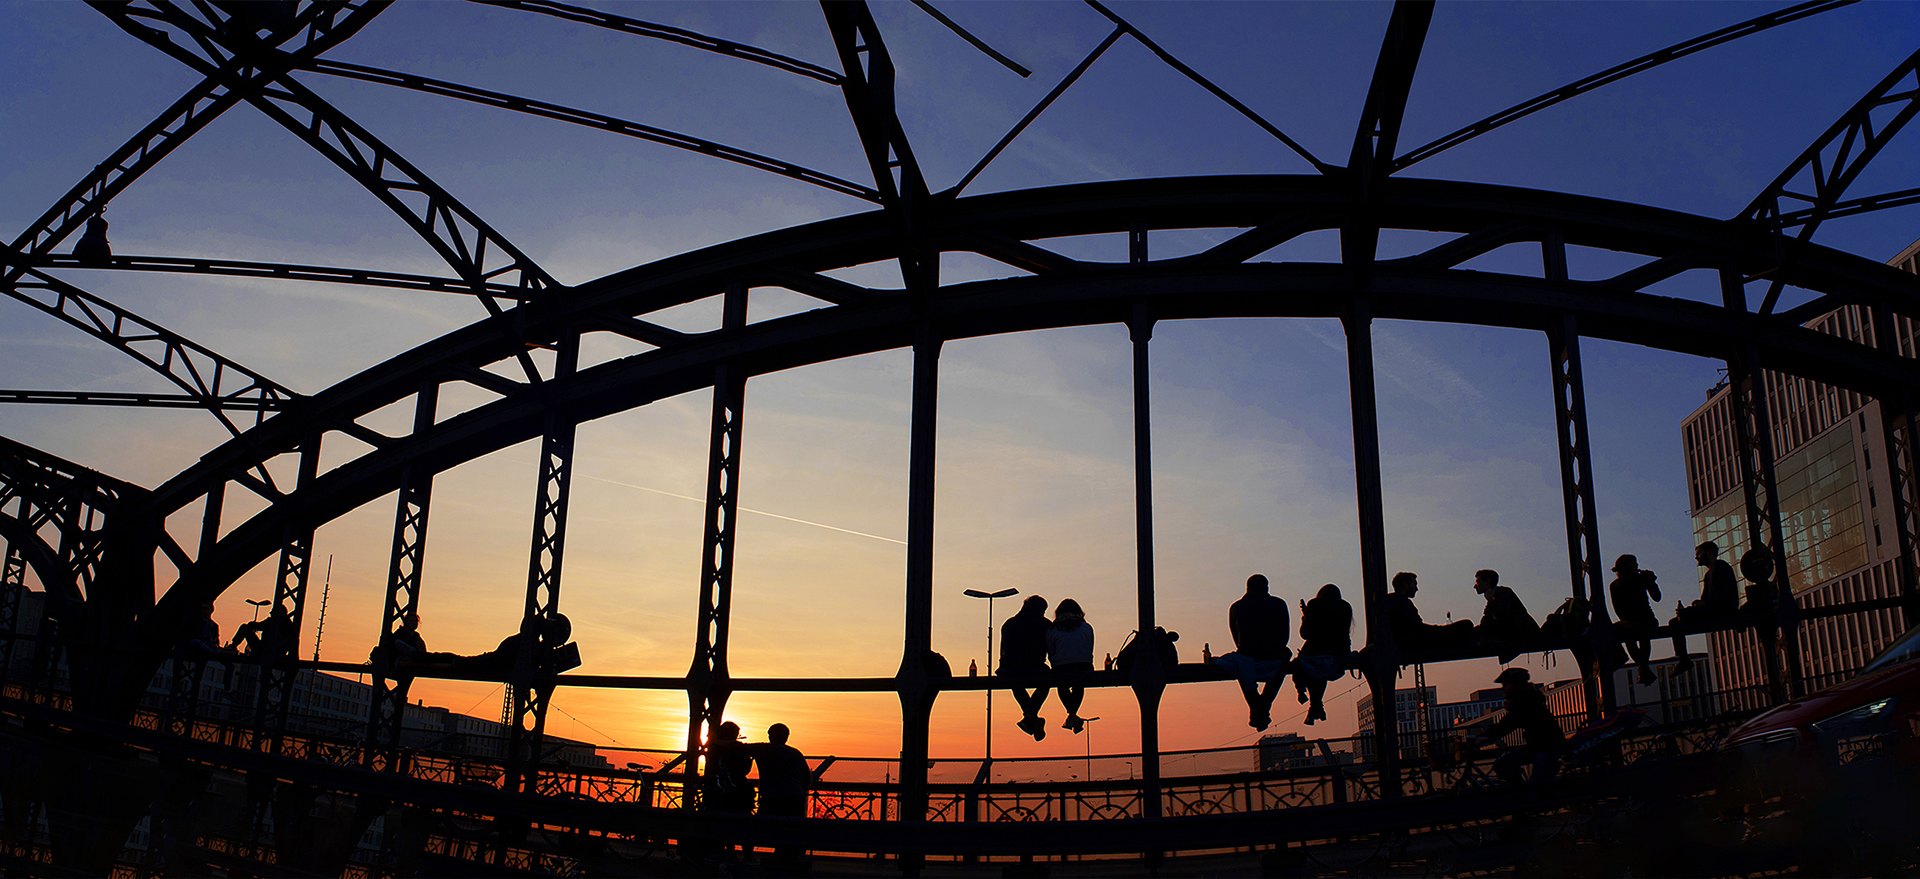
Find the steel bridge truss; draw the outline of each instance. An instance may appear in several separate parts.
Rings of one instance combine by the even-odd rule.
[[[206,79],[92,173],[5,250],[5,291],[141,359],[187,391],[110,403],[205,406],[236,435],[152,492],[119,484],[12,443],[0,474],[0,519],[8,539],[0,615],[12,619],[27,565],[61,601],[87,605],[91,632],[112,632],[152,671],[195,607],[277,552],[274,612],[287,618],[294,643],[269,645],[270,657],[294,658],[316,528],[393,491],[398,499],[382,636],[419,608],[432,483],[437,473],[523,441],[541,440],[522,637],[507,683],[508,793],[541,791],[536,762],[554,680],[548,628],[557,615],[577,425],[689,391],[714,391],[698,632],[688,676],[690,759],[733,691],[726,662],[745,383],[754,375],[892,349],[914,350],[905,645],[895,681],[903,718],[900,818],[920,822],[933,806],[926,777],[927,717],[941,685],[930,663],[935,418],[939,348],[948,340],[1071,326],[1126,324],[1134,351],[1139,630],[1154,626],[1148,345],[1156,322],[1227,317],[1337,318],[1348,337],[1363,580],[1376,700],[1390,691],[1402,659],[1383,623],[1386,547],[1371,355],[1373,320],[1447,321],[1541,332],[1554,378],[1573,596],[1590,600],[1596,649],[1606,620],[1579,340],[1631,343],[1728,362],[1736,383],[1741,465],[1754,544],[1772,547],[1778,624],[1790,664],[1772,673],[1776,699],[1798,683],[1797,616],[1784,566],[1762,366],[1855,390],[1880,401],[1896,478],[1903,593],[1915,613],[1915,388],[1920,376],[1911,341],[1894,337],[1895,317],[1920,318],[1920,291],[1911,275],[1810,241],[1823,219],[1920,200],[1912,190],[1844,201],[1844,189],[1920,108],[1920,52],[1886,77],[1737,218],[1722,220],[1559,193],[1393,176],[1408,165],[1534,111],[1661,62],[1845,4],[1813,2],[1725,29],[1583,80],[1396,158],[1398,130],[1433,9],[1415,1],[1395,6],[1346,168],[1324,163],[1098,2],[1116,31],[951,190],[932,194],[896,115],[892,60],[864,4],[825,5],[841,72],[698,34],[542,1],[493,4],[716,51],[841,87],[874,180],[871,187],[674,132],[439,81],[318,58],[367,22],[384,4],[309,2],[283,20],[155,0],[98,7],[117,25]],[[187,137],[242,101],[279,123],[390,208],[446,260],[455,278],[227,261],[116,256],[105,268],[305,279],[473,295],[488,317],[306,397],[50,275],[78,263],[51,250]],[[734,161],[879,204],[879,210],[741,239],[566,288],[414,165],[290,76],[297,69],[347,76],[596,127]],[[1316,174],[1135,180],[966,197],[959,191],[1119,37],[1128,35],[1295,149]],[[1142,816],[1160,821],[1156,703],[1167,681],[1154,663],[1138,664],[1131,684],[1142,707]],[[380,667],[367,730],[376,768],[396,769],[407,681]],[[254,747],[279,751],[295,664],[264,659]],[[1607,279],[1569,278],[1565,252],[1573,245],[1635,255],[1643,264]],[[1239,228],[1229,240],[1197,254],[1151,259],[1154,234],[1189,228]],[[1338,263],[1262,262],[1269,250],[1323,229],[1342,237]],[[1839,338],[1802,327],[1804,320],[1848,304],[1868,310],[1877,342]],[[751,291],[769,287],[820,300],[821,309],[748,324]],[[674,331],[649,318],[669,308],[723,296],[723,321],[704,332]],[[1124,261],[1074,259],[1048,248],[1047,239],[1105,234],[1127,237]],[[964,251],[1005,264],[1006,277],[943,284],[939,256]],[[162,552],[179,575],[161,591],[99,572],[103,554],[123,571]],[[905,289],[863,288],[826,273],[883,260],[899,261]],[[1690,271],[1717,278],[1720,302],[1672,298],[1648,290]],[[581,337],[611,332],[650,349],[597,363],[579,363]],[[1515,243],[1541,248],[1537,270],[1487,271],[1474,261]],[[1381,230],[1439,232],[1447,240],[1414,254],[1380,254]],[[1384,799],[1396,796],[1398,742],[1390,722],[1378,729]],[[392,436],[361,422],[412,396],[412,427]],[[225,496],[237,486],[268,501],[245,521],[225,521]],[[458,413],[438,411],[443,386],[476,387],[487,400]],[[202,522],[191,552],[165,530],[197,504]],[[1787,284],[1814,293],[1813,302],[1775,312]],[[329,445],[343,460],[322,473],[318,451],[332,434],[356,441]],[[1748,307],[1747,284],[1769,284],[1758,310]],[[226,419],[227,409],[257,412],[247,427]],[[556,353],[543,373],[529,351]]]

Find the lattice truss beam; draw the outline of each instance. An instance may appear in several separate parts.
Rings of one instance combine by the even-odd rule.
[[[409,352],[256,427],[155,491],[150,515],[167,515],[234,484],[268,499],[272,507],[197,552],[166,601],[183,608],[214,593],[279,545],[286,521],[321,522],[396,488],[402,469],[431,472],[545,432],[546,414],[561,409],[575,422],[712,383],[723,360],[750,374],[907,343],[905,291],[865,288],[829,279],[821,271],[887,258],[897,243],[889,219],[877,213],[775,233],[670,259],[641,272],[582,286],[568,304],[512,316],[532,339],[556,339],[568,333],[615,332],[665,345],[538,383],[516,380],[496,368],[521,350],[484,322]],[[1375,310],[1382,316],[1458,320],[1545,329],[1577,313],[1582,333],[1719,357],[1733,340],[1757,337],[1772,363],[1849,386],[1871,389],[1920,379],[1910,361],[1768,317],[1637,292],[1690,268],[1762,264],[1769,256],[1724,222],[1570,196],[1428,181],[1393,181],[1383,200],[1381,220],[1387,227],[1445,229],[1457,236],[1424,252],[1376,264]],[[934,314],[949,336],[1125,319],[1121,300],[1154,296],[1169,318],[1246,314],[1327,316],[1346,284],[1338,267],[1250,262],[1252,243],[1269,246],[1316,229],[1339,228],[1346,218],[1338,183],[1321,178],[1230,178],[1089,185],[1046,193],[985,196],[960,202],[930,236],[944,248],[1004,257],[1014,277],[943,288],[934,295]],[[1129,231],[1114,224],[1115,203],[1152,229],[1237,225],[1246,231],[1208,252],[1155,262],[1097,263],[1067,259],[1024,239]],[[774,320],[699,333],[635,331],[649,313],[720,293],[731,285],[783,288],[815,296],[832,307]],[[1643,254],[1646,264],[1610,278],[1582,282],[1550,277],[1548,268],[1513,276],[1457,268],[1501,246],[1550,240]],[[1814,247],[1792,269],[1795,283],[1814,289],[1860,290],[1904,314],[1920,313],[1910,278],[1887,266]],[[421,421],[402,435],[381,435],[357,421],[421,389],[451,382],[483,389],[495,402]],[[289,491],[253,475],[318,435],[352,436],[346,462]],[[542,523],[535,538],[557,532]],[[1551,290],[1554,305],[1537,304]],[[1008,211],[1026,219],[1004,223]]]
[[[1782,265],[1774,238],[1752,235],[1752,217],[1728,222],[1553,193],[1390,177],[1425,151],[1393,160],[1393,133],[1418,54],[1422,4],[1402,4],[1377,77],[1351,169],[1329,167],[1100,4],[1116,31],[973,170],[990,160],[1116,39],[1129,35],[1301,153],[1317,175],[1136,181],[959,199],[957,186],[928,211],[902,208],[926,192],[892,111],[888,64],[864,7],[828,7],[845,74],[778,57],[750,59],[842,86],[873,167],[876,185],[839,187],[885,209],[705,249],[572,288],[562,288],[532,260],[395,152],[287,74],[296,68],[348,75],[641,136],[834,188],[846,182],[660,130],[419,77],[319,61],[318,54],[372,17],[379,4],[307,4],[296,29],[237,26],[211,6],[157,2],[99,7],[117,25],[203,74],[207,80],[87,179],[7,252],[9,282],[42,292],[43,308],[131,351],[159,348],[144,359],[209,406],[285,410],[245,430],[130,508],[155,523],[199,502],[207,511],[196,553],[162,542],[181,574],[141,637],[154,650],[189,610],[276,550],[284,553],[276,599],[302,594],[313,527],[405,484],[429,485],[433,473],[512,443],[543,437],[543,463],[529,576],[529,617],[555,610],[573,424],[676,393],[778,369],[909,344],[915,322],[934,321],[942,338],[1121,320],[1144,300],[1164,319],[1250,315],[1335,317],[1352,280],[1339,266],[1256,263],[1261,253],[1313,230],[1361,228],[1438,230],[1456,237],[1421,253],[1371,263],[1371,307],[1376,317],[1459,320],[1543,330],[1576,326],[1579,333],[1715,357],[1748,341],[1773,365],[1877,394],[1920,381],[1911,361],[1798,327],[1799,311],[1773,315],[1649,295],[1645,288],[1690,270],[1732,268],[1815,291],[1911,316],[1920,312],[1911,278],[1881,265],[1805,243]],[[452,267],[455,279],[231,261],[117,258],[115,268],[323,280],[476,295],[494,315],[306,399],[44,274],[69,265],[50,251],[73,227],[207,120],[244,99],[331,160],[409,223]],[[1816,198],[1838,208],[1839,190],[1913,112],[1910,58],[1830,140],[1845,147],[1827,153]],[[783,287],[831,306],[773,321],[687,333],[648,320],[650,314],[734,288]],[[1642,255],[1645,264],[1607,279],[1573,282],[1544,264],[1537,273],[1508,275],[1463,269],[1467,262],[1509,244],[1552,241]],[[836,281],[824,272],[889,259],[936,266],[938,253],[966,251],[1004,262],[1012,277],[940,288],[928,272],[915,296]],[[482,389],[493,398],[461,413],[429,413],[404,434],[386,435],[360,422],[384,407],[454,382]],[[402,496],[388,619],[416,598],[427,501]],[[564,347],[584,333],[615,333],[651,347],[640,354],[542,376],[528,349]],[[1073,259],[1035,243],[1046,238],[1121,232],[1136,237],[1138,259],[1116,264]],[[1146,237],[1157,230],[1227,227],[1244,230],[1202,254],[1147,260]],[[645,23],[549,3],[500,4],[696,46],[699,35],[646,33]],[[267,510],[229,528],[220,521],[221,498],[235,485],[268,501]],[[344,462],[321,474],[312,463],[328,437],[349,437]],[[1840,4],[1813,2],[1743,26],[1746,34]],[[296,455],[300,476],[285,488],[272,472]],[[745,57],[742,46],[700,46]]]

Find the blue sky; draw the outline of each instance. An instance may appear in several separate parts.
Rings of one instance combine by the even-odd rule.
[[[1226,650],[1225,610],[1249,572],[1265,571],[1288,599],[1333,581],[1359,598],[1344,341],[1334,321],[1242,320],[1161,324],[1153,345],[1159,613],[1190,653]],[[984,652],[985,611],[960,590],[1009,586],[1086,605],[1103,653],[1116,649],[1134,617],[1130,356],[1123,327],[1099,326],[950,343],[942,356],[935,646],[961,667]],[[899,660],[910,357],[894,351],[760,377],[749,383],[742,496],[741,528],[733,667],[737,675],[890,675]],[[1920,43],[1920,6],[1864,2],[1692,56],[1547,110],[1419,164],[1404,174],[1532,187],[1637,202],[1713,217],[1732,217],[1833,120]],[[317,74],[299,77],[418,165],[564,282],[576,283],[712,243],[868,209],[865,202],[762,172],[593,130]],[[1538,333],[1384,321],[1375,326],[1390,569],[1420,571],[1428,619],[1478,617],[1471,571],[1497,567],[1540,617],[1569,592],[1546,343]],[[574,106],[758,151],[856,181],[870,180],[839,93],[812,80],[678,46],[474,4],[398,3],[330,56]],[[564,597],[591,673],[680,674],[692,647],[701,510],[704,479],[708,396],[695,393],[582,426]],[[117,254],[222,257],[449,274],[431,251],[363,190],[271,121],[244,106],[229,112],[112,203],[110,236]],[[80,3],[6,3],[0,37],[0,225],[18,231],[197,79]],[[68,271],[64,277],[308,393],[483,316],[467,297],[306,283]],[[1769,3],[1444,3],[1436,10],[1408,107],[1402,151],[1528,98],[1653,50],[1780,7]],[[1307,163],[1126,38],[967,188],[967,194],[1163,174],[1306,173]],[[1121,3],[1113,9],[1330,163],[1344,162],[1390,8],[1384,3]],[[873,7],[900,72],[899,111],[933,188],[949,187],[1112,29],[1079,3],[945,3],[941,10],[1035,73],[1021,80],[906,2]],[[1679,595],[1695,588],[1678,426],[1717,378],[1715,362],[1590,339],[1585,348],[1603,553],[1634,552]],[[426,633],[435,648],[477,653],[512,629],[521,604],[536,450],[524,444],[452,470],[437,481],[425,587]],[[0,407],[0,433],[124,478],[154,486],[220,442],[222,431],[201,412]],[[25,389],[170,390],[133,362],[21,304],[0,320],[0,385]],[[376,632],[393,508],[385,499],[320,529],[318,551],[336,558],[324,657],[363,657]],[[607,9],[837,66],[816,5],[610,3]],[[879,754],[898,714],[892,701],[739,698],[744,726],[770,717]],[[555,704],[625,744],[671,744],[685,715],[681,697],[564,692]],[[1169,748],[1248,742],[1230,684],[1189,687],[1169,698]],[[1909,207],[1827,224],[1817,241],[1881,260],[1920,236],[1920,213]],[[1908,132],[1856,183],[1856,194],[1911,187],[1917,136]],[[936,754],[978,748],[977,699],[942,699]],[[221,606],[229,629],[270,586],[271,570],[253,571]],[[1338,240],[1326,232],[1291,241],[1264,259],[1334,260]],[[1450,699],[1492,676],[1485,663],[1430,670]],[[1155,257],[1200,250],[1231,230],[1156,234]],[[1054,243],[1070,255],[1120,259],[1124,240],[1099,236]],[[942,276],[955,282],[1009,273],[986,259],[949,257]],[[815,306],[790,292],[758,291],[754,320]],[[490,714],[485,686],[447,685],[437,702]],[[1592,278],[1622,265],[1616,254],[1576,252],[1572,274]],[[699,302],[661,320],[690,330],[714,325],[718,309]],[[1133,716],[1119,691],[1093,695],[1089,714]],[[1099,750],[1128,746],[1131,720],[1102,727]],[[1683,276],[1657,292],[1697,299],[1718,295]],[[1384,256],[1430,245],[1425,235],[1387,234]],[[843,275],[892,287],[898,272],[879,264]],[[1352,729],[1352,695],[1334,704],[1334,732]],[[590,339],[588,360],[632,350]],[[1003,724],[996,751],[1023,752]]]

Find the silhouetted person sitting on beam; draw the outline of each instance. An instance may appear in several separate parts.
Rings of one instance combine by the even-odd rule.
[[[230,651],[244,642],[249,656],[258,659],[265,658],[273,660],[291,656],[297,651],[297,631],[289,614],[283,605],[276,604],[268,619],[248,623],[239,627],[227,647]]]
[[[212,617],[216,606],[210,601],[201,603],[198,609],[198,617],[189,624],[186,638],[181,646],[181,657],[187,662],[205,663],[209,661],[219,662],[226,668],[227,685],[231,686],[234,653],[233,649],[222,646],[219,625]],[[183,667],[175,669],[177,674],[186,674],[187,670]]]
[[[1418,589],[1417,575],[1411,572],[1399,572],[1392,580],[1392,591],[1387,598],[1387,618],[1395,643],[1403,653],[1410,651],[1450,650],[1464,647],[1471,643],[1473,624],[1465,620],[1442,625],[1425,624],[1413,601]]]
[[[1020,610],[1003,624],[1001,634],[999,675],[1044,675],[1049,672],[1046,663],[1047,635],[1053,624],[1046,616],[1047,600],[1037,595],[1030,595],[1024,601]],[[1016,726],[1039,742],[1046,736],[1045,719],[1038,714],[1050,692],[1050,687],[1043,685],[1030,692],[1021,686],[1010,689],[1024,715]]]
[[[451,663],[451,672],[487,680],[506,681],[513,672],[524,645],[531,650],[535,668],[537,672],[554,673],[565,669],[545,667],[546,661],[542,655],[565,644],[571,634],[570,620],[563,614],[554,613],[549,617],[534,616],[523,620],[521,631],[504,639],[493,651],[470,657],[456,656]]]
[[[1475,573],[1474,589],[1486,599],[1486,607],[1481,621],[1474,631],[1482,647],[1497,649],[1501,663],[1511,662],[1513,658],[1538,646],[1540,638],[1540,627],[1511,588],[1499,585],[1499,573],[1490,569],[1483,569]]]
[[[410,612],[402,616],[402,625],[400,629],[388,635],[383,641],[388,660],[396,666],[405,667],[446,667],[460,658],[457,654],[429,651],[419,630],[421,618],[418,613]]]
[[[1690,604],[1683,606],[1676,603],[1676,612],[1671,621],[1676,630],[1673,636],[1673,645],[1677,659],[1670,674],[1679,675],[1691,670],[1694,665],[1685,646],[1685,632],[1678,629],[1698,631],[1724,626],[1735,619],[1739,612],[1738,584],[1731,565],[1719,558],[1719,548],[1715,542],[1707,541],[1696,547],[1696,561],[1708,570],[1703,574],[1701,597]]]
[[[1048,661],[1055,674],[1070,675],[1093,671],[1094,632],[1091,626],[1085,622],[1084,613],[1075,599],[1065,599],[1057,607],[1053,623],[1045,635]],[[1077,712],[1084,699],[1085,685],[1062,682],[1057,686],[1061,703],[1070,712],[1061,726],[1077,734],[1083,731],[1085,722]]]
[[[1639,669],[1638,683],[1645,685],[1654,683],[1657,678],[1650,662],[1651,644],[1646,635],[1659,626],[1650,603],[1661,599],[1661,593],[1653,572],[1639,569],[1636,556],[1623,553],[1611,568],[1617,575],[1609,586],[1609,593],[1616,616],[1615,629]]]
[[[1294,675],[1300,701],[1309,703],[1306,725],[1328,719],[1322,700],[1327,684],[1340,676],[1348,665],[1351,649],[1352,606],[1341,597],[1337,584],[1325,584],[1311,602],[1302,601],[1300,631],[1303,641],[1296,664]]]
[[[1268,580],[1264,575],[1254,574],[1248,578],[1245,595],[1230,606],[1229,619],[1230,630],[1236,650],[1215,658],[1215,663],[1235,674],[1249,708],[1249,726],[1265,731],[1271,724],[1270,708],[1291,667],[1292,652],[1287,645],[1290,638],[1289,609],[1284,601],[1270,594]]]

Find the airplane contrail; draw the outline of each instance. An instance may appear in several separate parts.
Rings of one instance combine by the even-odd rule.
[[[812,526],[843,533],[870,538],[900,545],[907,545],[906,541],[854,530],[768,512],[739,507],[739,511]],[[705,504],[704,499],[593,476],[586,476],[585,478],[662,495]]]

